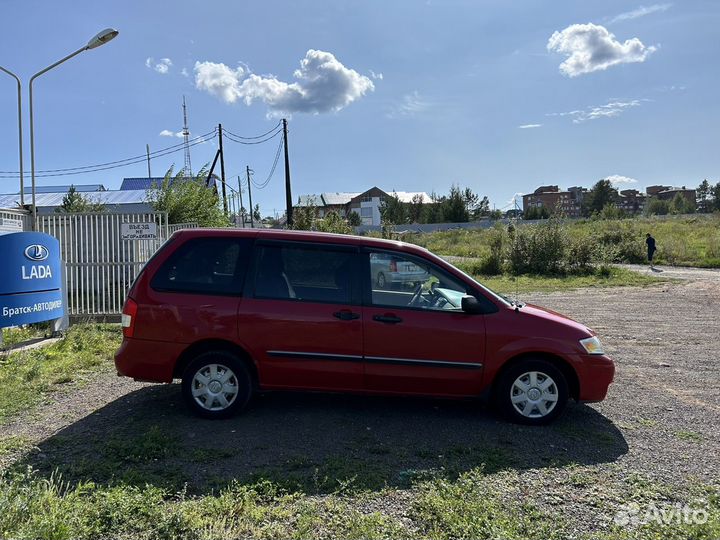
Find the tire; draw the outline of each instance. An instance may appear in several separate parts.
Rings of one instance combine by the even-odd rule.
[[[376,282],[379,289],[385,289],[387,285],[386,280],[384,273],[380,272],[379,272],[377,276]]]
[[[245,364],[234,355],[226,351],[211,351],[200,354],[187,366],[182,379],[182,394],[187,404],[194,413],[202,417],[212,419],[227,418],[243,409],[248,402],[252,394],[252,379]]]
[[[567,381],[561,370],[548,361],[540,359],[527,359],[512,367],[502,374],[495,391],[495,404],[500,413],[509,421],[529,425],[545,425],[550,423],[562,414],[567,404],[569,394]]]

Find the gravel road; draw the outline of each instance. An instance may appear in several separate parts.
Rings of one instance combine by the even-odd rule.
[[[125,468],[139,467],[150,481],[162,474],[187,484],[190,493],[209,493],[233,478],[307,478],[319,470],[329,481],[315,483],[316,491],[333,490],[350,470],[359,484],[374,490],[382,486],[404,489],[417,472],[442,468],[459,473],[484,463],[487,473],[511,471],[516,482],[533,488],[520,493],[540,506],[559,511],[589,530],[606,526],[612,509],[599,510],[597,500],[606,500],[610,509],[626,496],[638,477],[683,493],[695,482],[719,484],[720,459],[720,370],[717,341],[720,331],[720,271],[661,268],[663,274],[681,281],[642,288],[608,288],[521,295],[521,300],[563,312],[597,331],[617,365],[617,374],[606,401],[590,405],[575,405],[553,426],[536,428],[506,424],[474,403],[327,395],[273,394],[257,397],[243,415],[225,421],[207,422],[191,417],[181,401],[178,386],[139,384],[108,372],[62,393],[28,417],[3,427],[4,434],[24,436],[36,446],[18,461],[48,471],[58,466],[68,479],[89,478],[102,483]],[[134,440],[154,426],[169,442],[161,463],[123,459],[121,440]],[[570,469],[591,477],[589,484],[568,481]],[[557,496],[563,499],[562,509],[558,509]]]

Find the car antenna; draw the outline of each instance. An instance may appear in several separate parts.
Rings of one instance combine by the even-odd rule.
[[[517,235],[518,231],[517,224],[517,217],[519,213],[519,210],[517,202],[517,198],[516,194],[513,198],[513,202],[515,211],[513,218],[514,222],[513,239],[513,249],[515,252],[516,257],[515,258],[517,261]],[[514,269],[514,273],[516,289],[515,302],[515,311],[519,313],[519,289],[518,276],[517,269]]]

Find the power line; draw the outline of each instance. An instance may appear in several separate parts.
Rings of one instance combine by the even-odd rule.
[[[236,138],[246,140],[250,140],[259,139],[263,138],[280,127],[282,121],[279,121],[275,126],[265,133],[261,135],[253,136],[249,137],[237,135],[223,127],[224,132]]]
[[[43,178],[65,176],[70,176],[84,174],[120,168],[144,162],[147,160],[147,156],[145,155],[134,159],[133,161],[125,160],[114,162],[114,165],[102,166],[97,166],[91,169],[87,168],[82,168],[85,170],[78,170],[81,168],[65,169],[72,172],[61,172],[49,174],[36,174],[36,178]],[[184,150],[184,143],[180,143],[179,147],[165,151],[159,151],[153,154],[152,158],[162,157]],[[205,143],[208,139],[196,140],[188,146],[193,146]],[[0,175],[0,178],[18,178],[18,175]]]
[[[72,171],[83,171],[87,169],[94,169],[105,170],[113,165],[123,166],[133,164],[140,160],[145,161],[149,158],[160,157],[181,149],[186,143],[182,142],[150,153],[119,160],[92,165],[77,167],[44,170],[36,171],[39,173],[68,173]],[[188,142],[192,145],[199,144],[207,141],[213,138],[217,132],[217,127],[211,131],[207,133],[194,138]],[[0,178],[12,178],[20,175],[18,171],[0,171],[0,175],[13,175],[11,176],[0,176]],[[42,176],[54,176],[51,174],[45,174]]]
[[[253,184],[258,190],[265,188],[268,184],[272,178],[278,164],[282,149],[285,141],[281,139],[280,143],[278,146],[274,160],[274,161],[268,176],[265,181],[261,183],[256,183],[253,179]]]
[[[267,142],[282,133],[282,129],[278,129],[274,134],[263,139],[250,142],[246,140],[235,139],[233,135],[232,137],[227,130],[223,130],[224,134],[227,138],[227,139],[239,144],[248,145],[254,145],[261,144]]]

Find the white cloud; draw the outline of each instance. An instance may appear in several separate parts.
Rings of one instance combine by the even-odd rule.
[[[417,90],[414,91],[402,97],[399,103],[395,104],[386,116],[392,119],[403,117],[411,117],[417,114],[425,111],[430,107],[430,103],[421,96]]]
[[[635,100],[623,101],[616,100],[607,102],[607,104],[599,106],[592,106],[582,110],[575,110],[566,112],[554,113],[549,113],[545,116],[555,116],[564,117],[568,116],[572,118],[572,122],[577,124],[596,119],[617,117],[629,108],[633,108],[641,105],[645,100],[633,99]]]
[[[519,125],[518,128],[521,129],[531,129],[538,128],[542,126],[542,124],[526,124],[522,125]]]
[[[666,11],[672,7],[672,3],[666,3],[662,4],[655,4],[648,6],[641,6],[634,10],[622,13],[612,18],[609,22],[610,24],[627,20],[631,20],[658,12],[662,12]]]
[[[187,69],[188,68],[183,67],[181,71],[181,75],[185,77],[189,77],[189,73]]]
[[[372,70],[369,70],[369,72],[371,76],[372,79],[377,80],[383,80],[384,76],[383,73],[379,72],[377,73]]]
[[[233,69],[221,63],[215,63],[214,62],[196,62],[194,67],[196,88],[217,96],[227,103],[233,103],[242,96],[240,89],[241,80],[245,76],[246,70],[242,67]]]
[[[628,39],[623,43],[619,42],[605,27],[591,23],[586,24],[574,24],[559,32],[554,32],[547,44],[547,49],[566,55],[566,60],[560,64],[559,68],[562,73],[570,77],[574,77],[584,74],[606,69],[616,64],[644,62],[648,56],[658,49],[654,46],[646,46],[637,38]]]
[[[638,182],[637,180],[633,178],[620,175],[611,175],[604,178],[608,180],[614,185],[629,184],[634,184]]]
[[[152,69],[161,74],[167,74],[170,68],[173,64],[170,58],[162,58],[156,62],[152,57],[148,57],[145,62],[146,67]]]
[[[168,137],[175,137],[182,138],[184,133],[180,132],[174,132],[170,130],[164,129],[159,134],[159,136]]]
[[[243,66],[233,69],[221,63],[205,62],[196,62],[194,70],[196,87],[219,97],[227,103],[233,103],[240,98],[247,106],[258,100],[266,104],[272,113],[289,113],[302,112],[315,114],[339,111],[375,88],[371,79],[345,66],[331,53],[310,49],[301,61],[300,66],[293,75],[297,82],[289,83],[282,81],[271,75],[261,76],[251,73]]]

